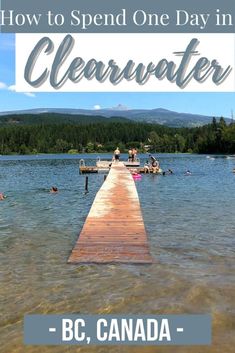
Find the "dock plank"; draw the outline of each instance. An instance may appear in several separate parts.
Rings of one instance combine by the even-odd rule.
[[[68,260],[69,263],[111,263],[115,262],[122,263],[152,263],[152,258],[150,254],[144,223],[140,206],[139,199],[135,184],[131,174],[121,161],[117,163],[113,163],[109,173],[105,181],[95,197],[94,201],[78,239]]]

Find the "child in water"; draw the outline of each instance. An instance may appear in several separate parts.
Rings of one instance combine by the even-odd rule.
[[[192,172],[189,170],[187,170],[184,175],[187,176],[192,175]]]
[[[2,201],[7,197],[5,196],[4,195],[1,191],[0,196],[0,201]]]
[[[50,190],[50,193],[58,193],[58,188],[53,186],[52,187]]]

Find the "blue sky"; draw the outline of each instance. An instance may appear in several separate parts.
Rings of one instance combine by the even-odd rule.
[[[188,93],[184,92],[180,93],[103,93],[64,93],[60,92],[52,93],[38,93],[34,94],[28,93],[17,93],[14,91],[15,77],[15,64],[14,35],[10,34],[0,34],[0,111],[6,111],[36,108],[78,108],[91,109],[116,107],[120,104],[132,109],[141,108],[151,109],[156,108],[163,108],[180,112],[186,112],[214,116],[223,116],[230,117],[232,108],[235,116],[235,93]]]

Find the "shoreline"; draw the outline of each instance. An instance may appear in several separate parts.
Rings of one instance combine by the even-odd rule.
[[[105,152],[94,152],[66,153],[41,153],[33,154],[35,153],[29,154],[19,154],[15,153],[5,154],[0,154],[0,157],[13,156],[41,156],[60,155],[69,156],[88,155],[102,155],[113,154],[113,152],[107,152],[109,151]],[[217,153],[204,153],[184,152],[144,152],[142,153],[137,154],[140,155],[150,154],[155,155],[169,155],[167,154],[176,155],[196,155],[201,156],[205,155],[214,156],[230,156],[233,154]],[[127,151],[120,154],[123,155],[128,155]]]

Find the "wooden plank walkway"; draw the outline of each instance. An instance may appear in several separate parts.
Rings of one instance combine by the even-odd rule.
[[[105,181],[96,196],[85,223],[75,246],[68,260],[69,263],[111,263],[115,262],[124,263],[152,263],[152,259],[149,250],[146,233],[142,216],[138,195],[134,181],[131,174],[121,161],[113,164]]]

